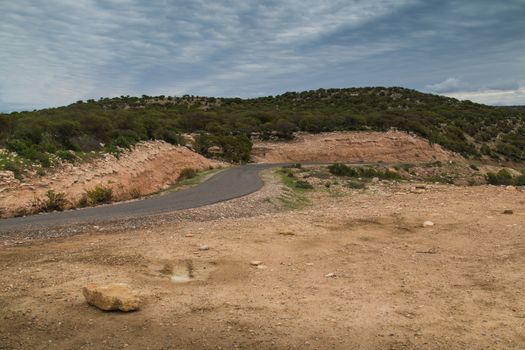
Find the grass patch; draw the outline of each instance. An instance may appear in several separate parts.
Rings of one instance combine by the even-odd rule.
[[[216,168],[203,171],[196,171],[195,169],[191,169],[187,168],[182,171],[176,183],[173,184],[167,191],[176,191],[197,185],[201,183],[211,175],[223,170],[222,168]]]
[[[335,163],[327,167],[329,171],[332,175],[343,177],[368,178],[372,178],[376,177],[380,179],[393,180],[401,180],[402,178],[398,173],[390,171],[387,169],[383,170],[379,170],[374,168],[368,167],[351,167],[341,163]]]
[[[307,182],[296,178],[293,172],[290,168],[281,168],[274,171],[280,178],[284,186],[283,190],[281,194],[278,199],[280,200],[283,206],[288,209],[300,209],[310,205],[311,203],[309,199],[305,195],[306,192],[312,190],[313,186]]]

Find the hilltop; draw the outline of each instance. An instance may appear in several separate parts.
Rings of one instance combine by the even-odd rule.
[[[300,92],[288,92],[281,95],[248,99],[189,96],[155,96],[102,98],[98,100],[79,101],[68,106],[0,115],[0,147],[17,154],[10,157],[0,156],[0,169],[17,170],[17,162],[35,162],[47,167],[58,159],[73,160],[93,151],[117,152],[143,140],[162,140],[175,144],[186,144],[182,134],[197,134],[194,145],[196,151],[206,156],[218,156],[209,152],[211,146],[218,146],[221,150],[220,158],[238,163],[249,161],[253,138],[279,140],[293,139],[293,133],[299,131],[314,133],[333,131],[386,131],[393,128],[415,134],[470,159],[522,162],[525,157],[525,107],[495,107],[420,92],[398,87],[372,87],[368,88],[324,89]]]

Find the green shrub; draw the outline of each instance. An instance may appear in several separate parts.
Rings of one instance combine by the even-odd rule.
[[[301,189],[313,189],[313,186],[309,183],[307,181],[301,180],[297,180],[295,183],[295,187]]]
[[[327,167],[329,171],[329,172],[334,175],[338,176],[357,177],[359,174],[355,169],[344,164],[340,163],[335,163]]]
[[[516,186],[525,186],[525,175],[521,175],[517,177],[514,180]]]
[[[514,184],[514,180],[512,174],[508,171],[509,170],[503,169],[497,173],[493,173],[491,172],[487,173],[486,177],[487,183],[491,184],[492,185],[510,185]]]
[[[80,198],[78,201],[77,206],[81,208],[83,208],[89,206],[89,202],[88,197],[86,193],[84,193]]]
[[[350,167],[344,164],[339,163],[335,163],[328,167],[330,173],[337,176],[356,177],[368,178],[372,178],[376,177],[381,179],[392,180],[399,180],[403,178],[400,175],[387,169],[383,171],[368,167]]]
[[[367,186],[363,183],[358,181],[354,181],[350,180],[344,185],[347,187],[354,189],[365,189],[366,187]]]
[[[20,180],[22,178],[23,170],[22,166],[19,164],[15,162],[11,161],[5,161],[5,162],[2,167],[4,169],[2,170],[7,170],[13,172],[15,178]]]
[[[66,150],[60,150],[54,153],[56,155],[63,160],[70,162],[75,162],[78,158],[74,153],[74,152]]]
[[[187,179],[194,178],[196,175],[197,177],[197,170],[196,170],[192,168],[183,168],[178,178],[179,181]]]
[[[100,204],[110,203],[112,199],[113,195],[112,189],[100,186],[96,186],[94,189],[86,191],[87,199],[87,204],[91,206],[97,205]]]
[[[61,192],[56,192],[52,190],[48,190],[46,194],[46,199],[38,201],[36,206],[38,211],[50,212],[53,211],[62,211],[67,207],[68,202],[65,196],[65,193]]]

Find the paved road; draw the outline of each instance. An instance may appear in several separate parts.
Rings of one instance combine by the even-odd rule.
[[[263,182],[259,175],[259,170],[286,164],[250,164],[223,170],[201,184],[188,189],[135,201],[62,212],[57,212],[24,217],[0,220],[0,233],[12,231],[30,230],[58,226],[66,224],[91,223],[142,216],[199,207],[243,196],[255,192],[263,186]]]

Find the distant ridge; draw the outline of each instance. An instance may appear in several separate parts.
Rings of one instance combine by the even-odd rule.
[[[4,114],[0,121],[0,147],[16,152],[20,157],[48,166],[54,155],[67,158],[74,154],[105,149],[114,150],[118,147],[127,147],[141,140],[160,139],[173,143],[185,143],[181,134],[198,133],[195,149],[206,156],[210,146],[220,146],[224,151],[222,158],[233,161],[247,161],[251,145],[250,137],[290,139],[295,131],[315,132],[353,130],[370,130],[385,131],[391,128],[414,133],[466,157],[519,162],[525,160],[525,106],[502,107],[490,106],[398,87],[363,87],[359,88],[322,89],[299,92],[287,92],[280,95],[246,99],[191,96],[154,96],[102,98],[98,100],[79,101],[68,106],[35,111]]]

